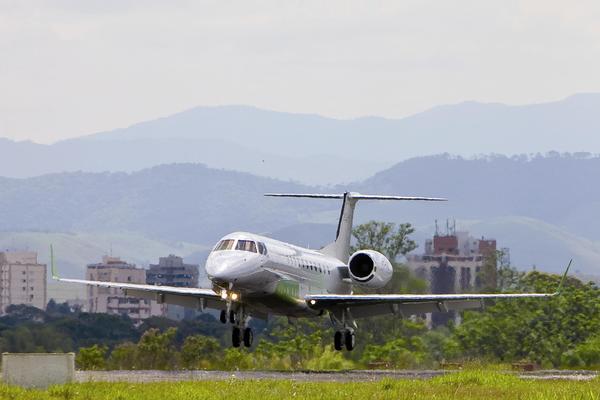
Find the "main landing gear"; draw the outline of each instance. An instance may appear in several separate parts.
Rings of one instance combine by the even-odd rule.
[[[226,310],[222,310],[220,314],[220,321],[225,324],[228,320],[233,325],[232,330],[232,346],[236,348],[240,347],[242,343],[247,348],[251,347],[253,343],[253,332],[251,328],[247,326],[249,319],[242,311],[238,313],[231,309],[228,314]]]
[[[348,308],[335,313],[330,313],[330,318],[333,326],[336,331],[334,335],[334,346],[335,350],[340,351],[344,346],[348,351],[352,351],[355,348],[356,338],[353,327],[356,328],[356,324]]]
[[[356,341],[354,331],[350,329],[345,329],[342,331],[336,331],[334,335],[334,346],[335,350],[340,351],[345,346],[346,350],[351,351],[354,349]]]

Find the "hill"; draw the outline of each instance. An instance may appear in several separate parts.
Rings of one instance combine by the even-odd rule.
[[[555,153],[547,156],[526,157],[522,156],[509,157],[495,156],[472,159],[466,159],[446,155],[417,158],[405,161],[377,174],[360,184],[358,188],[362,192],[422,194],[448,197],[449,202],[429,208],[411,207],[411,218],[417,223],[431,223],[434,218],[444,220],[449,217],[461,219],[483,219],[512,216],[529,217],[562,227],[583,237],[600,241],[600,224],[594,223],[600,215],[600,187],[591,180],[600,170],[600,158],[587,155],[560,155]],[[363,214],[368,216],[371,211],[378,213],[385,209],[395,220],[404,216],[402,207],[388,207],[384,204],[369,204]]]
[[[308,192],[354,190],[368,193],[432,195],[449,197],[450,201],[442,204],[361,202],[356,211],[356,223],[372,219],[412,223],[419,227],[418,236],[421,241],[432,233],[431,227],[435,219],[456,218],[460,226],[472,229],[476,235],[495,236],[501,246],[511,246],[514,264],[529,267],[534,264],[557,271],[572,254],[581,272],[600,275],[598,249],[600,226],[594,222],[600,217],[600,189],[589,180],[600,170],[600,157],[555,155],[544,157],[490,157],[473,159],[445,156],[422,157],[405,161],[362,182],[349,186],[322,188],[189,164],[166,165],[132,173],[63,173],[24,179],[0,178],[0,231],[6,232],[6,246],[13,247],[9,239],[20,232],[63,232],[80,235],[93,235],[97,248],[73,264],[81,267],[109,248],[109,242],[116,246],[121,242],[128,248],[115,253],[143,262],[172,251],[201,263],[208,248],[227,232],[242,230],[257,232],[315,248],[333,239],[339,212],[339,201],[263,198],[265,192]],[[173,243],[194,243],[195,247],[179,252]],[[142,238],[150,241],[156,250],[146,252]],[[39,243],[32,239],[22,244],[37,248]],[[129,236],[138,239],[127,243]],[[48,243],[39,244],[44,251]]]
[[[88,232],[113,233],[137,233],[153,239],[199,243],[212,243],[233,228],[260,232],[302,221],[304,211],[316,211],[323,206],[305,201],[296,202],[262,197],[267,191],[302,192],[315,189],[293,183],[258,177],[248,174],[229,171],[210,169],[202,165],[181,164],[161,166],[133,173],[72,173],[54,174],[25,179],[0,178],[0,230],[7,231]]]
[[[277,112],[242,106],[198,107],[176,114],[124,128],[63,141],[50,145],[0,140],[0,169],[5,177],[28,177],[49,173],[69,171],[132,171],[173,162],[202,162],[209,166],[249,172],[258,175],[317,184],[352,182],[368,178],[372,174],[401,160],[428,154],[448,153],[466,156],[491,153],[512,154],[546,152],[552,150],[575,152],[585,151],[600,153],[600,94],[579,94],[551,103],[517,106],[471,102],[436,107],[419,114],[400,119],[371,117],[343,120],[312,115]]]

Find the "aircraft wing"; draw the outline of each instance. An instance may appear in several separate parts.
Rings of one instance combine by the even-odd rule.
[[[571,259],[564,273],[556,291],[552,293],[476,294],[363,294],[359,295],[347,294],[318,294],[305,296],[306,304],[312,309],[329,311],[336,315],[342,314],[344,310],[348,310],[353,317],[357,318],[388,314],[404,316],[434,312],[461,311],[463,310],[483,308],[485,300],[512,299],[537,298],[550,298],[560,294],[572,263]]]
[[[191,288],[167,286],[130,283],[99,281],[62,278],[58,276],[55,263],[53,245],[50,246],[51,264],[51,271],[53,279],[60,282],[82,284],[99,287],[117,289],[122,290],[125,295],[133,297],[156,301],[161,304],[163,303],[179,305],[190,308],[203,310],[206,308],[210,308],[219,310],[226,309],[226,303],[217,292],[211,289],[205,288]]]
[[[530,293],[508,294],[406,294],[393,294],[339,295],[335,294],[307,295],[305,299],[309,307],[316,310],[326,310],[336,313],[348,308],[353,317],[359,318],[387,314],[394,314],[404,316],[434,312],[461,311],[461,310],[482,308],[486,299],[547,298],[557,295],[558,293]]]
[[[55,280],[62,282],[82,284],[106,288],[120,289],[127,296],[152,300],[162,303],[174,304],[195,309],[213,308],[218,310],[226,308],[226,303],[222,300],[221,296],[211,289],[201,288],[190,288],[142,284],[98,281],[60,278],[53,276]]]

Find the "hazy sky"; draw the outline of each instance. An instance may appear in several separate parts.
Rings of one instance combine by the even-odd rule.
[[[0,137],[47,142],[127,125],[201,105],[244,104],[284,111],[317,113],[342,118],[369,115],[401,117],[441,104],[473,100],[518,104],[556,100],[577,92],[600,91],[600,1],[588,1],[372,1],[182,1],[72,0],[52,1],[0,0]]]

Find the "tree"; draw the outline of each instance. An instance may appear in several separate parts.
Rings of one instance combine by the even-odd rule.
[[[409,238],[410,234],[414,233],[414,229],[410,223],[402,223],[396,229],[396,224],[377,221],[370,221],[354,228],[352,233],[356,241],[356,246],[352,246],[352,251],[363,249],[371,249],[379,252],[383,254],[393,263],[400,254],[405,255],[417,247],[416,242]]]
[[[188,369],[204,369],[214,367],[216,359],[221,353],[221,347],[218,341],[213,338],[200,335],[194,335],[186,338],[181,349],[181,357],[183,366]]]
[[[148,369],[156,369],[163,370],[175,367],[177,353],[173,345],[173,341],[177,332],[177,328],[168,328],[163,334],[157,329],[152,328],[146,331],[142,336],[137,346],[137,363],[141,368]]]
[[[484,292],[491,292],[496,291],[498,282],[498,268],[499,260],[501,260],[501,252],[495,251],[485,256],[480,270],[476,277],[476,287],[480,290]]]
[[[558,366],[564,361],[564,356],[590,337],[600,330],[600,303],[599,299],[600,290],[592,283],[585,284],[577,279],[569,277],[566,281],[560,296],[550,298],[536,299],[498,300],[496,304],[489,307],[483,312],[465,312],[462,324],[453,331],[453,338],[459,346],[463,356],[504,361],[517,361],[525,359],[547,365]],[[517,291],[530,292],[554,292],[558,286],[561,276],[541,273],[534,270],[523,277],[516,288]],[[582,353],[592,353],[593,342],[589,346],[580,348]]]
[[[297,320],[291,325],[283,318],[276,318],[269,322],[268,332],[259,342],[254,354],[256,360],[269,369],[305,369],[309,367],[309,363],[313,366],[320,363],[314,359],[321,357],[326,347],[331,347],[331,339],[333,332],[328,321],[301,319]],[[328,363],[327,359],[321,362]]]
[[[131,370],[136,368],[137,351],[137,347],[134,343],[126,342],[116,346],[111,353],[110,357],[108,361],[108,365],[110,369],[125,370]]]
[[[76,357],[76,363],[80,369],[87,370],[98,370],[105,369],[106,365],[105,358],[107,350],[107,347],[103,346],[93,345],[94,346],[80,348],[78,353]]]
[[[517,269],[513,267],[509,264],[500,263],[497,270],[497,287],[498,291],[502,292],[511,291],[515,291],[518,286],[525,275],[525,272],[518,271]],[[498,259],[502,260],[504,253],[499,251],[498,255]]]

